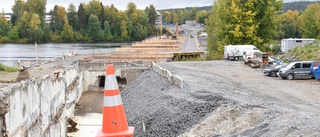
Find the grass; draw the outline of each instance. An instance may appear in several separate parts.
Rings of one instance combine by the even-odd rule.
[[[6,66],[2,64],[0,64],[0,71],[9,72],[14,72],[19,71],[19,69],[15,67],[12,67]]]
[[[313,43],[305,45],[306,46],[297,46],[293,49],[288,52],[282,56],[282,60],[294,61],[297,60],[310,60],[308,61],[320,60],[319,52],[320,50],[320,42],[318,41]]]

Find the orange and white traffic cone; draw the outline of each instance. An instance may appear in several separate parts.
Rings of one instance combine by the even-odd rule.
[[[121,97],[120,92],[116,78],[114,71],[114,67],[111,63],[111,65],[107,65],[106,69],[105,86],[104,95],[103,120],[102,129],[100,129],[96,136],[97,137],[132,137],[134,132],[134,127],[128,127],[128,125],[124,108]]]

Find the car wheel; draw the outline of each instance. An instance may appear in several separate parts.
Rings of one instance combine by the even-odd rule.
[[[287,74],[287,77],[285,77],[289,80],[292,80],[294,78],[293,74]]]
[[[272,77],[276,77],[277,76],[276,72],[272,71],[270,75]]]
[[[237,57],[235,57],[234,60],[237,61],[240,59]]]

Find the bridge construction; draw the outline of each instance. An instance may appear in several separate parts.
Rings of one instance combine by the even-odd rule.
[[[167,39],[156,37],[152,38],[139,42],[134,43],[131,45],[125,45],[119,48],[116,48],[114,52],[112,54],[104,55],[98,55],[84,59],[88,61],[93,60],[107,60],[113,62],[124,61],[138,61],[142,60],[146,61],[163,62],[173,61],[174,57],[178,55],[179,55],[179,59],[181,56],[196,57],[197,57],[204,53],[202,52],[204,51],[196,50],[197,44],[195,43],[187,43],[189,42],[189,38],[185,36],[182,36],[177,39],[173,39],[165,38]],[[193,51],[179,51],[185,46],[193,46],[195,50]]]

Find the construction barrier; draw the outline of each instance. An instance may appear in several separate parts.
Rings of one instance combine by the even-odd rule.
[[[134,127],[128,127],[128,125],[124,108],[122,101],[118,84],[116,78],[114,70],[114,66],[111,64],[106,66],[106,71],[105,84],[103,110],[103,118],[102,129],[98,131],[97,136],[95,137],[132,137],[134,132]]]
[[[183,89],[183,79],[176,75],[172,75],[172,74],[169,70],[161,68],[161,67],[153,62],[152,63],[152,70],[156,72],[162,76],[163,76],[171,82]]]

